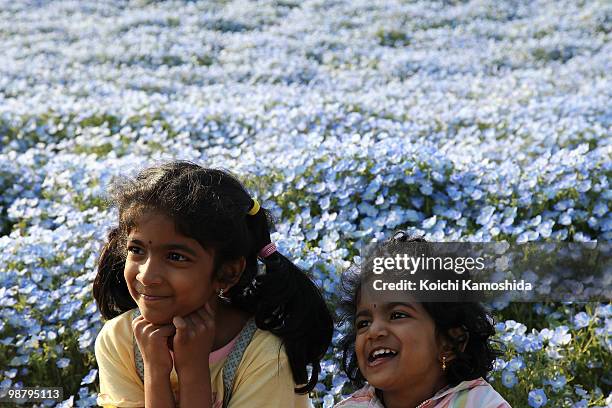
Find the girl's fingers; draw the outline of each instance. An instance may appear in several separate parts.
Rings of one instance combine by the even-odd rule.
[[[161,327],[160,325],[156,325],[145,320],[143,316],[141,315],[132,320],[132,328],[135,329],[137,328],[143,330],[148,330],[150,331],[155,329]]]
[[[132,320],[132,328],[135,329],[135,328],[143,325],[144,319],[141,314],[140,316],[139,316]]]
[[[191,331],[193,331],[195,328],[195,324],[192,318],[192,314],[183,317],[187,325],[187,329]]]
[[[173,335],[177,331],[173,325],[165,325],[161,326],[149,324],[149,325],[145,327],[140,330],[135,331],[136,338],[152,340],[159,337],[168,337]]]
[[[165,325],[159,327],[154,330],[152,334],[154,335],[158,335],[164,337],[168,337],[173,336],[176,332],[176,328],[172,325]]]
[[[211,303],[207,302],[205,305],[205,309],[210,315],[213,320],[214,320],[216,312],[216,307],[217,305],[215,301],[213,304],[212,306]]]
[[[192,319],[196,325],[195,329],[197,333],[202,334],[209,333],[214,333],[214,319],[201,308],[192,314]]]
[[[133,332],[137,335],[148,335],[158,327],[147,321],[140,316],[132,321],[132,326]]]
[[[189,315],[189,316],[194,324],[194,328],[197,329],[200,327],[206,328],[206,321],[197,311],[193,313]]]
[[[178,340],[186,339],[195,335],[195,336],[214,329],[215,317],[215,311],[213,305],[206,303],[205,305],[186,316],[175,316],[173,319],[173,324],[176,328],[176,335]]]
[[[187,327],[187,323],[185,321],[183,317],[179,316],[175,316],[173,319],[173,323],[177,330],[183,330]]]
[[[205,306],[197,310],[194,314],[195,314],[201,318],[207,325],[212,322],[214,322],[214,312],[211,313],[210,309],[211,309],[210,305],[207,303]]]
[[[191,315],[186,315],[188,316],[175,316],[173,319],[173,323],[176,328],[182,330],[188,330],[193,329],[195,325],[191,317]]]
[[[179,316],[175,316],[173,319],[174,326],[176,327],[175,341],[182,343],[187,341],[194,336],[195,330],[193,323],[188,316],[183,317]]]

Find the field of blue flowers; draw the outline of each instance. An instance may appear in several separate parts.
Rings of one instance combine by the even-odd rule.
[[[157,161],[180,157],[236,172],[278,219],[275,236],[280,250],[310,272],[333,303],[340,273],[353,261],[363,240],[381,239],[399,227],[442,241],[611,241],[612,109],[612,3],[605,0],[374,1],[370,0],[158,1],[0,1],[0,392],[14,386],[64,386],[64,407],[94,405],[98,378],[92,346],[102,323],[91,294],[97,255],[108,229],[115,221],[117,211],[104,205],[105,188],[115,175],[130,174]],[[506,344],[505,356],[497,360],[490,382],[515,407],[612,407],[612,304],[515,303],[496,307],[498,339]],[[324,364],[324,376],[312,396],[316,406],[328,407],[351,391],[332,347]]]

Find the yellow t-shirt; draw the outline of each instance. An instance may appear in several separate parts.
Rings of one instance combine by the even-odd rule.
[[[285,350],[279,338],[270,332],[257,329],[243,355],[237,371],[228,408],[287,407],[304,408],[311,407],[310,401],[307,395],[296,394],[291,370]],[[106,322],[95,341],[95,354],[99,369],[100,389],[97,400],[98,405],[106,407],[144,407],[144,385],[138,374],[135,364],[131,310]],[[223,399],[223,380],[222,376],[223,366],[233,342],[212,353],[209,359],[213,397],[219,407]],[[176,400],[178,400],[178,378],[174,367],[169,378]]]

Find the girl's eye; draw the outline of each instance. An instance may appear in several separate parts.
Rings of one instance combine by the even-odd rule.
[[[368,326],[369,325],[369,321],[367,320],[360,320],[356,322],[355,327],[358,329],[360,329]]]
[[[397,311],[395,311],[391,313],[391,318],[392,320],[396,319],[409,317],[409,315],[403,312]]]
[[[139,255],[139,254],[134,252],[134,250],[139,251],[140,251],[140,248],[132,246],[129,246],[127,249],[127,251],[135,255]]]
[[[175,256],[177,256],[173,259],[171,260],[176,261],[186,261],[187,259],[186,257],[180,254],[173,252],[174,253],[170,253],[170,257]],[[176,259],[176,257],[180,257],[182,259]]]
[[[171,252],[169,255],[169,259],[173,261],[179,261],[177,262],[187,261],[188,259],[184,256],[175,252]],[[131,246],[127,248],[128,252],[132,254],[133,255],[143,255],[137,251],[141,251],[141,248],[133,246]]]

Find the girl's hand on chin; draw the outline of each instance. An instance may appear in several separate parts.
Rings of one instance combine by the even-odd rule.
[[[136,341],[141,352],[144,364],[151,370],[160,372],[169,375],[173,367],[173,361],[168,346],[168,339],[175,334],[175,328],[172,324],[162,325],[156,325],[147,321],[141,315],[132,321],[132,326]]]
[[[208,373],[209,367],[208,359],[213,345],[215,333],[215,311],[211,305],[208,303],[203,307],[184,317],[176,316],[173,320],[176,331],[173,341],[174,357],[177,374],[198,375],[204,370]]]

